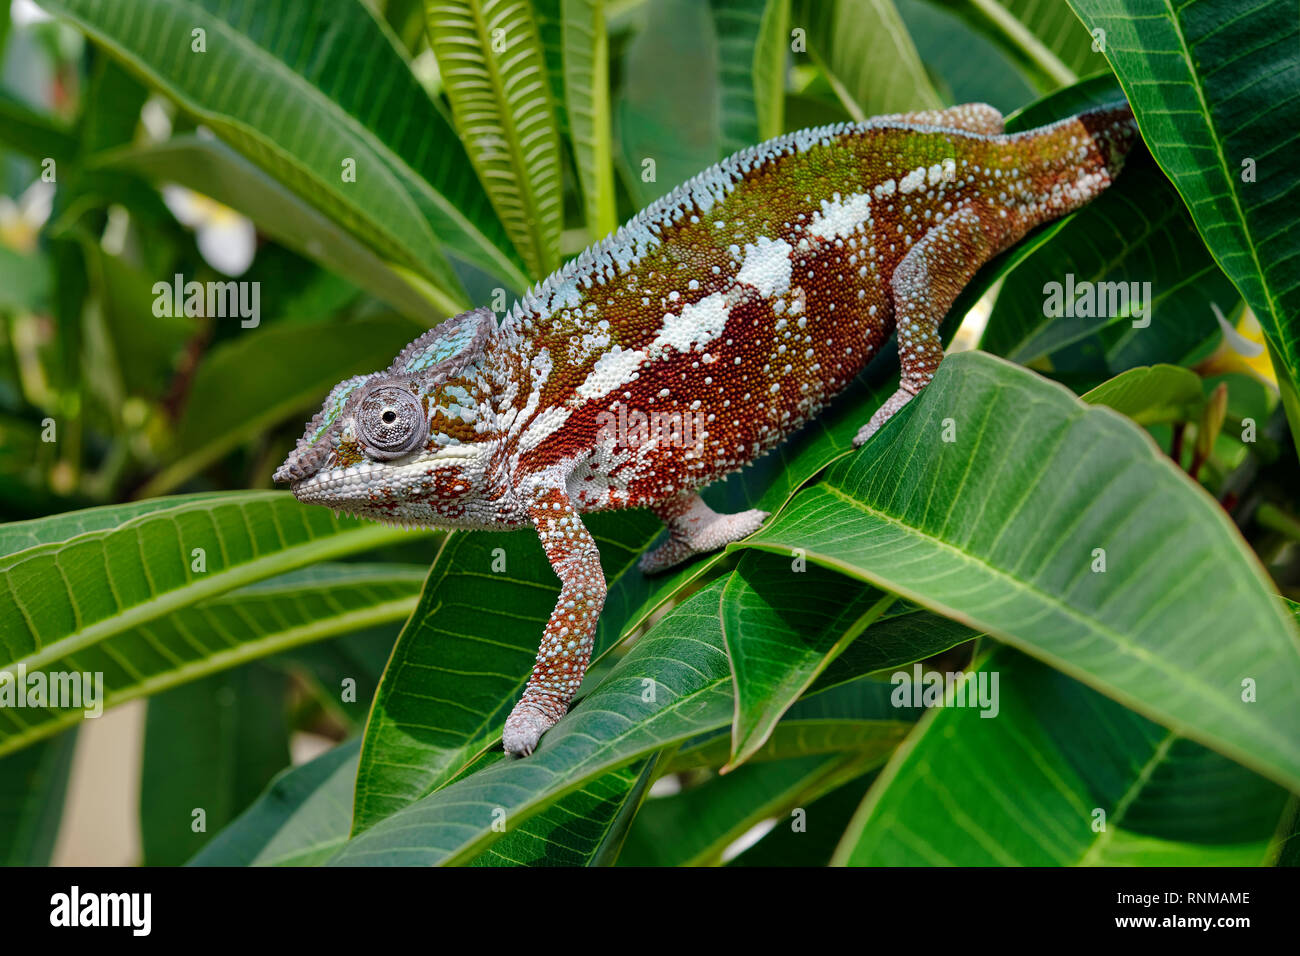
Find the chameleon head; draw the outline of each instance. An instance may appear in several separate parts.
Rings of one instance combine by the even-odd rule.
[[[410,344],[386,371],[351,378],[335,386],[293,451],[275,473],[274,480],[289,483],[297,499],[372,519],[406,525],[473,526],[483,523],[483,510],[496,498],[490,473],[495,442],[479,429],[488,419],[486,391],[478,365],[495,325],[491,311],[482,308],[450,319]]]

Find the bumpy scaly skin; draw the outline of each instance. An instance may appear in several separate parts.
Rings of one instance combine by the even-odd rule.
[[[529,681],[504,730],[506,751],[525,755],[565,712],[585,673],[606,588],[596,547],[578,515],[586,511],[649,506],[666,522],[670,538],[641,562],[650,572],[747,535],[763,521],[763,512],[717,516],[698,498],[698,489],[766,452],[816,414],[860,371],[897,329],[902,385],[858,432],[859,445],[930,381],[942,357],[938,324],[974,271],[1034,227],[1081,206],[1108,186],[1137,134],[1126,106],[1093,112],[1025,133],[1003,136],[1001,116],[978,104],[802,131],[744,150],[674,191],[529,292],[499,326],[481,309],[452,319],[413,342],[388,370],[340,384],[277,475],[304,501],[399,524],[499,529],[533,525],[563,586]],[[689,447],[676,447],[662,434],[628,436],[607,426],[620,412],[688,416],[702,424]]]

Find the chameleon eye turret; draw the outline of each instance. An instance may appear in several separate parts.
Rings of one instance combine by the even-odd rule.
[[[424,443],[428,430],[428,420],[420,400],[407,389],[391,384],[372,388],[361,398],[356,417],[357,432],[365,450],[373,459],[386,460],[402,457]]]
[[[664,520],[667,539],[640,559],[648,574],[753,533],[767,515],[758,510],[718,515],[699,496],[699,489],[765,454],[819,413],[897,334],[901,385],[860,429],[853,444],[864,442],[930,382],[944,354],[938,325],[978,268],[1035,228],[1085,204],[1112,183],[1138,133],[1124,103],[1010,135],[992,106],[973,104],[798,131],[743,150],[674,190],[525,294],[499,323],[486,308],[463,313],[427,332],[400,353],[389,370],[338,385],[278,474],[300,499],[384,521],[495,530],[533,526],[562,585],[525,691],[503,727],[505,751],[529,755],[545,732],[563,717],[585,674],[607,590],[599,554],[582,513],[644,506]]]

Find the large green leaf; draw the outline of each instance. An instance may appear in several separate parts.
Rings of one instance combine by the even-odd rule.
[[[367,727],[357,782],[354,829],[358,832],[421,796],[444,785],[498,738],[505,720],[527,680],[543,630],[560,587],[533,530],[505,534],[482,532],[450,535],[431,568],[418,605],[402,633],[378,691]],[[624,617],[641,602],[647,584],[634,563],[659,526],[650,515],[593,515],[587,519],[599,546],[610,592],[597,636],[596,659],[616,643]]]
[[[942,103],[930,82],[915,46],[891,0],[804,0],[796,4],[792,26],[805,30],[809,53],[823,70],[844,106],[855,120],[861,121],[879,114],[942,107]]]
[[[1138,124],[1155,157],[1180,192],[1211,252],[1257,315],[1270,346],[1278,378],[1293,391],[1300,382],[1300,238],[1293,227],[1298,170],[1286,157],[1300,144],[1300,12],[1292,0],[1269,0],[1244,6],[1234,0],[1204,0],[1176,5],[1166,0],[1070,0],[1088,27],[1105,31],[1105,52],[1134,108]],[[1300,407],[1288,407],[1291,429],[1300,446]]]
[[[987,721],[978,709],[943,706],[932,711],[879,778],[841,842],[836,860],[854,865],[1112,865],[1258,865],[1277,852],[1272,840],[1289,797],[1284,789],[1025,656],[1004,647],[991,656],[978,671],[986,678],[997,675],[998,716]]]
[[[0,524],[0,558],[38,545],[59,542],[92,531],[112,529],[136,517],[157,511],[177,507],[184,504],[220,498],[222,493],[205,492],[88,508],[39,518]]]
[[[460,287],[443,254],[449,250],[522,288],[527,280],[505,249],[506,238],[454,132],[411,73],[388,31],[356,0],[324,0],[306,5],[295,0],[143,0],[127,5],[90,0],[44,0],[49,11],[67,16],[148,83],[163,90],[231,145],[322,212],[357,235],[384,258],[407,268],[455,297]],[[203,52],[198,52],[196,31],[202,31]],[[355,181],[351,179],[349,161],[355,161]]]
[[[246,812],[217,835],[189,864],[199,866],[271,865],[311,866],[327,861],[346,843],[351,825],[353,786],[359,758],[360,738],[334,748],[302,766],[284,771]],[[631,817],[635,813],[649,781],[653,760],[621,768],[597,779],[497,841],[473,861],[472,865],[600,865],[617,853]],[[475,771],[502,758],[499,751],[473,763]]]
[[[6,589],[0,600],[0,668],[36,670],[70,658],[73,670],[82,670],[75,656],[178,610],[233,589],[319,561],[359,552],[403,537],[405,533],[393,527],[335,517],[328,509],[302,505],[283,492],[247,492],[182,499],[174,507],[141,513],[135,506],[124,506],[129,519],[116,526],[94,528],[65,539],[36,545],[0,558]],[[66,529],[68,518],[58,516],[45,520]],[[29,526],[26,533],[39,539],[45,537]]]
[[[558,126],[547,79],[545,57],[531,5],[515,0],[427,0],[425,7],[428,34],[464,146],[506,230],[534,277],[544,276],[560,265],[559,239],[563,226],[562,185]]]
[[[73,729],[58,737],[0,759],[0,866],[49,866],[61,820],[78,730]]]
[[[333,385],[356,374],[364,374],[386,367],[403,346],[420,333],[420,327],[405,319],[393,316],[371,318],[349,323],[275,325],[242,334],[214,348],[197,369],[189,389],[185,408],[175,428],[176,442],[170,461],[140,490],[143,496],[162,494],[178,486],[246,440],[259,436],[291,417],[315,408]]]
[[[723,645],[718,613],[721,583],[705,588],[672,611],[639,641],[596,688],[544,737],[536,752],[527,759],[503,759],[420,799],[355,836],[332,862],[341,865],[407,865],[452,864],[470,860],[502,835],[493,826],[504,815],[507,830],[514,829],[561,798],[604,774],[679,742],[727,724],[732,714],[731,676]]]
[[[173,183],[185,186],[243,213],[255,222],[259,229],[282,243],[313,259],[428,326],[465,309],[467,301],[454,290],[418,283],[413,286],[404,270],[396,269],[343,226],[221,142],[195,135],[180,135],[160,143],[107,151],[88,158],[90,170],[132,172],[159,184]]]
[[[414,609],[425,574],[422,566],[378,564],[318,564],[240,588],[193,604],[47,662],[42,671],[102,674],[104,709],[253,660],[322,639],[402,620]],[[0,719],[0,753],[11,751],[82,720],[82,709],[29,708],[4,710]]]
[[[945,359],[933,383],[857,455],[836,465],[823,482],[800,493],[786,509],[742,545],[780,551],[803,548],[810,560],[840,569],[1008,641],[1186,736],[1200,741],[1287,785],[1300,786],[1300,665],[1294,626],[1278,607],[1264,573],[1220,507],[1171,463],[1140,430],[1108,409],[1088,408],[1059,386],[982,353],[957,353]],[[1247,680],[1267,687],[1256,702],[1243,702]]]
[[[145,864],[175,866],[191,858],[213,834],[250,806],[273,776],[289,764],[286,700],[287,680],[283,674],[257,664],[223,673],[159,695],[148,701],[141,776],[140,821]]]
[[[213,838],[188,864],[195,866],[231,866],[268,865],[305,866],[323,863],[346,841],[351,819],[351,800],[360,742],[358,738],[339,745],[303,765],[282,771],[254,803]]]

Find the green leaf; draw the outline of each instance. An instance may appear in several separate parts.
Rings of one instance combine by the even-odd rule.
[[[720,138],[718,50],[708,6],[695,0],[660,0],[644,7],[645,24],[628,43],[622,64],[623,94],[617,101],[618,141],[624,182],[637,207],[643,207],[700,172],[724,156]]]
[[[806,29],[809,52],[830,82],[835,92],[853,119],[860,122],[879,114],[936,108],[943,105],[929,80],[913,42],[891,0],[825,0],[821,2],[802,1],[795,6],[793,26]]]
[[[883,761],[905,736],[920,713],[916,709],[896,706],[891,698],[891,684],[863,676],[824,691],[811,692],[788,709],[760,748],[755,750],[748,762],[753,763],[822,754],[852,751],[864,758]],[[703,735],[684,744],[668,764],[669,772],[721,768],[730,754],[729,734],[723,731]],[[723,773],[737,772],[724,767]]]
[[[494,843],[470,863],[476,866],[609,866],[620,854],[632,819],[636,816],[654,775],[656,759],[647,759],[615,770],[594,779],[562,799],[546,811],[529,819]]]
[[[60,164],[75,158],[78,151],[78,143],[71,131],[56,118],[38,113],[7,92],[0,92],[0,143],[38,161],[50,158]]]
[[[942,653],[985,636],[982,632],[973,630],[962,623],[927,611],[900,599],[884,616],[871,627],[868,638],[855,641],[823,670],[805,694],[805,698],[859,679],[866,674],[896,669]]]
[[[47,0],[48,10],[68,17],[132,71],[179,102],[191,114],[308,203],[358,236],[382,257],[404,267],[455,297],[460,285],[443,256],[444,248],[522,288],[528,282],[505,247],[506,237],[452,129],[409,70],[392,37],[363,4],[350,0],[325,0],[307,5],[289,0],[143,0],[126,6],[89,0]],[[193,52],[194,30],[203,30],[205,53]],[[344,178],[347,160],[355,161],[355,182]],[[238,77],[236,82],[213,83],[213,76]]]
[[[742,767],[728,775],[710,779],[672,795],[646,801],[630,832],[618,865],[637,866],[698,866],[717,865],[728,846],[765,819],[788,819],[791,810],[813,800],[841,784],[846,776],[861,775],[861,760],[856,755],[834,754],[795,758]]]
[[[563,81],[564,101],[589,236],[595,241],[612,232],[617,225],[612,158],[612,117],[609,88],[609,44],[604,15],[604,0],[560,0],[563,53]]]
[[[733,723],[732,768],[744,762],[765,742],[786,709],[806,690],[821,671],[894,603],[894,595],[858,585],[833,571],[815,567],[796,572],[784,557],[776,559],[748,553],[725,584],[722,608],[723,629],[736,688],[736,711]]]
[[[1233,0],[1210,0],[1178,6],[1147,0],[1071,0],[1072,6],[1089,28],[1105,30],[1106,54],[1132,104],[1140,128],[1157,161],[1174,182],[1212,253],[1258,317],[1270,346],[1278,378],[1296,386],[1300,378],[1300,241],[1293,227],[1297,169],[1284,159],[1300,142],[1300,12],[1290,0],[1270,0],[1245,7]],[[1288,408],[1291,430],[1300,446],[1300,408]]]
[[[791,0],[765,0],[753,53],[753,79],[758,132],[757,140],[761,142],[779,135],[785,131],[784,108],[790,37]]]
[[[804,809],[802,820],[789,819],[776,821],[776,825],[755,844],[730,861],[729,866],[795,867],[800,866],[824,867],[829,864],[840,837],[863,798],[864,793],[876,777],[872,772],[854,779],[810,803]]]
[[[720,582],[697,593],[671,612],[635,644],[607,677],[543,738],[536,752],[527,759],[504,759],[412,803],[354,837],[332,863],[340,865],[408,865],[453,864],[469,860],[501,836],[493,827],[503,811],[509,828],[515,828],[556,801],[602,775],[683,740],[726,725],[732,713],[731,680],[718,618]],[[646,687],[654,687],[653,700],[645,700]]]
[[[139,494],[147,496],[162,494],[177,487],[243,443],[266,434],[273,427],[316,407],[333,385],[352,376],[384,368],[422,329],[408,320],[393,316],[324,325],[279,324],[245,332],[213,348],[194,374],[184,410],[175,428],[176,442],[169,462],[146,483]]]
[[[1090,404],[1107,406],[1127,416],[1140,425],[1194,421],[1204,403],[1201,380],[1189,370],[1170,365],[1141,366],[1125,372],[1082,395],[1081,399]]]
[[[59,542],[88,532],[113,529],[139,516],[192,503],[221,498],[221,493],[205,492],[82,509],[34,519],[0,524],[0,558],[38,545]]]
[[[718,47],[721,142],[722,153],[728,154],[781,134],[790,0],[709,0]]]
[[[1105,59],[1093,49],[1093,37],[1065,3],[1036,0],[934,0],[939,4],[954,11],[975,29],[995,42],[1015,61],[1027,78],[1043,91],[1074,82],[1077,77],[1106,68]]]
[[[103,152],[87,159],[88,169],[115,172],[129,172],[158,183],[175,183],[189,188],[233,208],[253,220],[261,231],[353,282],[427,327],[467,308],[467,300],[453,288],[444,290],[433,286],[414,286],[396,269],[344,227],[221,142],[192,135],[180,135],[161,143]],[[422,288],[434,291],[433,302],[425,297]]]
[[[1223,757],[1145,719],[1078,682],[1010,649],[999,649],[978,671],[988,679],[997,676],[995,719],[974,708],[934,708],[880,776],[845,834],[835,860],[852,865],[1054,866],[1059,865],[1224,866],[1259,865],[1277,851],[1271,845],[1288,798],[1285,790]]]
[[[560,266],[559,239],[563,226],[562,187],[558,125],[550,97],[544,51],[530,4],[497,0],[430,0],[425,5],[428,34],[456,120],[460,138],[506,230],[534,277],[544,276]]]
[[[97,648],[105,642],[203,600],[315,562],[355,553],[410,536],[390,526],[334,517],[328,509],[302,505],[284,492],[245,492],[181,500],[175,507],[142,513],[127,505],[125,513],[135,515],[116,527],[98,527],[72,537],[31,547],[0,559],[0,570],[8,586],[0,597],[0,669],[15,671],[19,665],[33,671]],[[26,726],[18,720],[19,731],[0,747],[0,753],[22,741]],[[58,516],[45,520],[67,528],[67,518]],[[139,680],[142,672],[123,663],[123,669]],[[16,711],[0,709],[14,723]],[[159,651],[173,666],[180,661]],[[29,527],[25,533],[45,537]]]
[[[431,567],[417,607],[400,636],[379,689],[366,731],[357,783],[354,831],[359,832],[427,793],[442,787],[499,737],[504,721],[526,683],[540,639],[560,586],[532,529],[506,534],[485,532],[450,534]],[[639,604],[648,585],[634,565],[639,554],[659,530],[651,515],[590,515],[587,520],[600,551],[610,591],[596,638],[595,661],[617,642],[623,617]]]
[[[986,35],[966,23],[948,4],[922,0],[895,0],[895,4],[940,95],[947,103],[985,102],[1006,114],[1034,100],[1039,93],[1013,61],[1014,57]]]
[[[150,275],[119,257],[107,254],[97,241],[85,240],[84,245],[88,276],[96,293],[104,325],[107,349],[113,358],[103,357],[99,361],[112,364],[121,372],[121,385],[127,395],[142,395],[152,400],[160,399],[167,383],[173,378],[175,367],[185,345],[194,334],[197,323],[183,316],[154,315],[153,305],[156,300]]]
[[[0,248],[0,309],[9,312],[32,312],[48,308],[51,288],[51,271],[48,259],[40,254],[23,254],[5,247]]]
[[[276,773],[289,764],[286,695],[288,684],[284,674],[254,664],[160,694],[148,702],[141,781],[140,822],[145,864],[175,866],[186,862],[218,830],[249,806]]]
[[[187,865],[198,866],[311,866],[325,862],[346,841],[350,824],[352,791],[361,739],[356,738],[331,749],[303,765],[283,770],[244,812],[213,837]]]
[[[799,494],[786,509],[742,545],[780,551],[803,547],[811,561],[840,569],[1012,643],[1140,712],[1289,786],[1300,784],[1300,658],[1293,626],[1279,610],[1262,569],[1220,507],[1171,463],[1145,434],[1111,411],[1086,407],[1061,387],[980,352],[946,357],[933,383],[857,455],[836,465],[823,482]],[[1254,703],[1242,704],[1242,680],[1267,681],[1272,690]],[[956,427],[955,441],[942,441],[946,420]]]
[[[107,709],[277,652],[382,624],[397,624],[413,610],[425,572],[421,566],[368,564],[320,564],[255,583],[203,601],[48,662],[42,671],[88,673],[103,675],[101,706]],[[5,710],[0,725],[0,753],[11,751],[82,720],[83,709],[28,708]]]
[[[78,730],[73,729],[57,737],[0,760],[0,866],[49,866],[62,817],[67,787]]]

